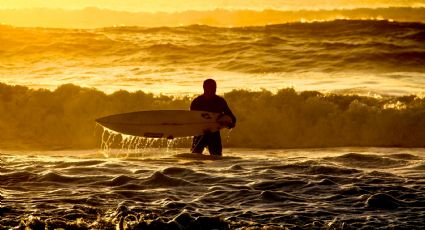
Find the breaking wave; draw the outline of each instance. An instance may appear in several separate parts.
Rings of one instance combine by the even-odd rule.
[[[279,148],[349,146],[421,147],[425,147],[425,99],[416,96],[388,97],[379,98],[354,95],[325,94],[313,91],[298,92],[290,88],[273,93],[266,90],[260,91],[234,90],[224,95],[238,119],[237,126],[224,141],[225,146],[242,147],[256,147]],[[60,86],[54,91],[42,89],[36,90],[25,87],[0,84],[0,147],[5,148],[46,148],[51,149],[74,148],[92,148],[100,146],[102,129],[93,122],[98,117],[119,113],[142,110],[169,109],[188,109],[191,97],[176,97],[150,94],[139,91],[131,93],[121,90],[109,95],[92,88],[85,88],[69,84]],[[335,161],[348,159],[355,163],[361,155],[345,155]],[[385,159],[390,166],[394,158],[408,158],[407,154]],[[173,145],[187,147],[188,142],[183,141]]]

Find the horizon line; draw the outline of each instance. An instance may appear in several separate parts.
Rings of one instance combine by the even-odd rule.
[[[333,7],[317,8],[296,8],[292,9],[270,8],[260,8],[256,9],[252,8],[222,8],[218,7],[205,10],[199,9],[191,9],[171,11],[133,11],[127,10],[115,9],[104,7],[91,6],[79,8],[66,8],[44,7],[36,7],[14,8],[4,8],[0,7],[0,11],[17,10],[52,10],[75,11],[80,11],[92,9],[105,11],[132,13],[138,14],[136,13],[158,14],[163,13],[170,14],[190,12],[203,12],[226,11],[243,11],[262,12],[266,11],[289,12],[293,12],[308,11],[312,12],[319,11],[339,11],[362,10],[367,10],[390,9],[425,9],[425,4],[420,4],[416,6],[379,6],[367,7],[363,6],[355,7]]]
[[[214,28],[242,28],[271,26],[275,26],[293,24],[304,24],[323,23],[339,21],[375,21],[379,22],[400,23],[414,23],[425,24],[425,22],[419,21],[399,21],[391,19],[381,18],[370,18],[360,19],[354,18],[356,19],[346,18],[334,18],[336,19],[325,20],[321,19],[305,20],[285,22],[279,23],[275,23],[260,25],[231,26],[207,25],[209,24],[196,23],[183,25],[157,26],[131,25],[124,25],[126,24],[97,27],[89,27],[85,28],[75,27],[65,27],[67,28],[60,27],[38,26],[17,26],[0,22],[0,27],[10,27],[20,29],[18,28],[25,29],[35,28],[44,29],[61,29],[65,30],[68,29],[72,30],[77,29],[98,29],[121,28],[144,28],[148,29],[153,28],[176,28],[183,27],[202,26]]]
[[[0,24],[16,27],[20,27],[63,28],[87,29],[129,26],[148,27],[148,28],[159,27],[176,27],[192,25],[206,25],[214,27],[249,27],[304,22],[317,22],[341,20],[384,20],[400,22],[410,22],[425,23],[425,7],[418,7],[414,8],[408,7],[364,8],[345,9],[313,10],[279,10],[273,9],[253,10],[233,10],[227,9],[193,10],[174,12],[139,12],[117,11],[109,9],[102,9],[95,7],[87,7],[80,10],[45,8],[5,9],[0,9]]]

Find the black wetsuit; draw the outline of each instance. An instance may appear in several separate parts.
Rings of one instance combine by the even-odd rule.
[[[190,110],[205,111],[219,113],[227,115],[232,118],[233,126],[236,122],[236,118],[233,114],[229,108],[225,99],[219,96],[215,95],[211,98],[208,98],[202,95],[194,99],[191,104]],[[201,154],[206,146],[207,147],[211,155],[222,155],[222,147],[221,140],[220,131],[209,133],[203,135],[194,137],[192,145],[192,152]]]

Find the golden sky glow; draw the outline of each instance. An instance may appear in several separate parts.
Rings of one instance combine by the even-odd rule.
[[[314,10],[287,11],[271,10],[231,10],[221,9],[202,11],[156,12],[130,12],[107,9],[95,8],[91,7],[77,10],[44,8],[16,9],[0,9],[0,24],[22,27],[44,27],[67,28],[95,28],[117,26],[144,26],[148,27],[169,26],[181,26],[197,24],[228,27],[239,26],[260,26],[270,24],[278,24],[292,22],[305,22],[321,20],[328,21],[338,19],[380,19],[410,22],[425,22],[425,8],[374,8],[366,9],[362,8],[354,9]]]
[[[106,8],[114,10],[135,11],[147,11],[151,12],[164,11],[206,10],[210,10],[218,8],[235,9],[268,9],[289,10],[293,9],[340,8],[373,7],[398,6],[425,6],[425,0],[331,0],[333,1],[325,0],[248,0],[159,0],[72,0],[0,0],[0,8],[19,8],[39,8],[37,7],[48,8],[79,9],[87,7],[91,7]]]
[[[356,19],[371,19],[378,18],[401,21],[424,21],[423,13],[425,9],[425,0],[332,0],[237,0],[139,0],[67,0],[0,0],[0,24],[24,27],[90,28],[106,27],[118,25],[135,26],[175,26],[195,24],[203,24],[215,26],[242,26],[274,24],[298,21],[331,20],[343,18]],[[407,7],[389,11],[388,7]]]

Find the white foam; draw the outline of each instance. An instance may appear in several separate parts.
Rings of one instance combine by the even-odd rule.
[[[168,153],[172,152],[174,148],[183,146],[187,146],[189,148],[188,144],[192,139],[192,137],[187,137],[171,139],[159,138],[153,138],[143,137],[128,135],[116,132],[112,130],[102,126],[103,129],[101,138],[101,146],[100,146],[102,154],[107,158],[126,157],[143,157],[148,152],[152,152],[152,148],[166,149],[162,152]],[[119,148],[116,148],[118,144]]]

